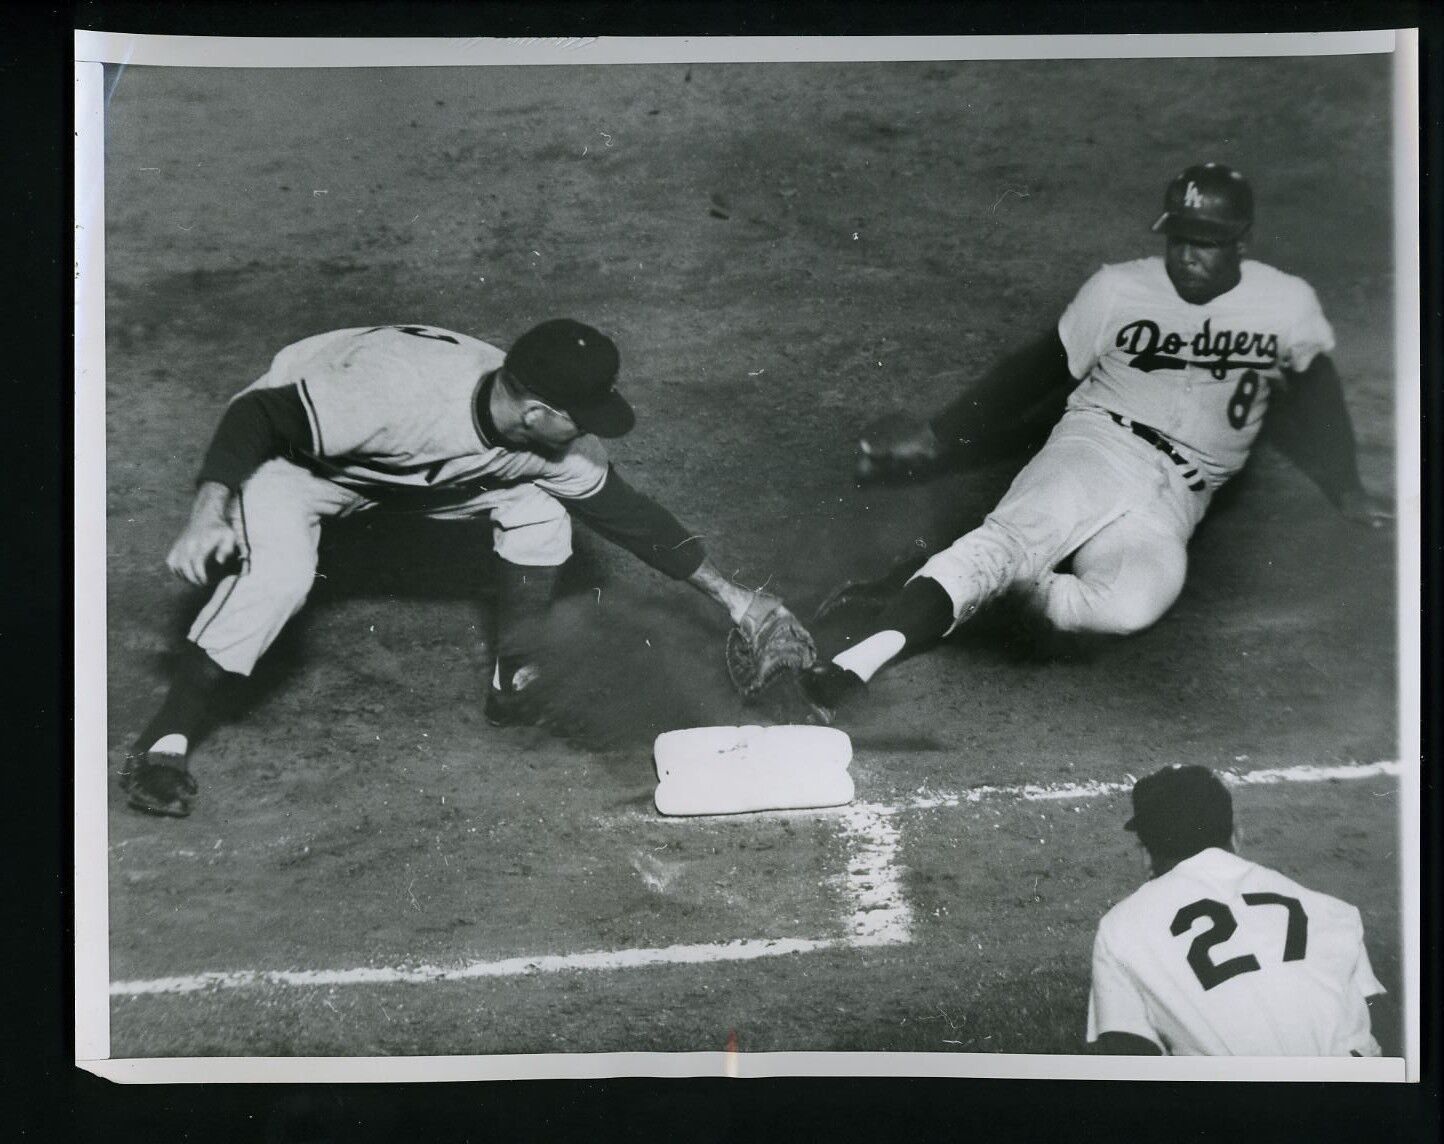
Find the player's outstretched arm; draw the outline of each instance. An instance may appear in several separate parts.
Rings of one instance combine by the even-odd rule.
[[[709,560],[705,559],[689,580],[693,586],[718,602],[727,612],[734,625],[728,636],[726,659],[729,675],[740,694],[748,698],[757,697],[778,675],[803,671],[816,663],[817,651],[813,637],[779,597],[761,590],[743,587],[724,577]]]
[[[783,606],[782,598],[756,589],[749,589],[723,576],[710,559],[705,558],[697,569],[688,579],[688,583],[720,605],[726,612],[734,625],[755,630],[770,613]]]
[[[209,581],[209,570],[212,564],[222,564],[242,551],[242,542],[227,518],[231,491],[226,485],[213,481],[202,481],[197,489],[188,522],[172,546],[166,558],[167,567],[178,577],[196,586],[203,586]]]
[[[690,532],[667,509],[629,484],[613,465],[609,465],[600,488],[584,497],[565,497],[554,493],[566,508],[600,536],[626,549],[654,568],[673,579],[686,581],[707,557],[700,535]]]
[[[629,484],[614,466],[609,466],[605,481],[597,492],[585,498],[562,499],[568,509],[602,537],[627,549],[653,567],[672,578],[685,581],[724,608],[733,624],[742,626],[750,610],[755,617],[782,604],[780,598],[745,588],[724,577],[707,556],[701,536],[688,530],[664,507]]]
[[[1390,502],[1365,490],[1358,471],[1356,438],[1337,369],[1328,355],[1318,354],[1305,371],[1285,371],[1283,384],[1271,400],[1265,426],[1265,437],[1316,483],[1344,518],[1374,528],[1384,527],[1394,518]]]
[[[1055,328],[1002,359],[929,420],[910,414],[892,414],[875,422],[864,431],[858,443],[856,471],[859,481],[892,481],[927,478],[951,468],[1004,456],[1045,435],[1059,416],[1065,396],[1077,383],[1069,371],[1067,353]]]
[[[734,628],[729,635],[729,669],[739,690],[751,695],[780,671],[806,669],[817,657],[812,637],[777,596],[739,585],[721,574],[708,557],[698,535],[690,532],[659,504],[633,488],[610,466],[603,484],[592,496],[562,500],[569,510],[583,519],[595,532],[624,547],[664,574],[686,582],[719,605],[727,614]]]

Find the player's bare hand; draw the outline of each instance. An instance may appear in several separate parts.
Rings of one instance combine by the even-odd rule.
[[[234,529],[226,521],[191,521],[171,547],[166,559],[167,566],[174,575],[195,586],[205,586],[209,581],[212,568],[226,563],[241,553],[241,546]]]
[[[235,557],[244,555],[244,547],[240,537],[228,519],[228,508],[231,494],[227,486],[206,480],[198,488],[187,525],[173,545],[166,559],[167,566],[175,576],[195,586],[204,586],[209,582],[213,568],[224,565]]]
[[[1375,529],[1386,528],[1394,519],[1394,513],[1389,501],[1361,490],[1350,490],[1340,495],[1337,505],[1339,513],[1349,521]]]
[[[758,590],[753,590],[742,614],[735,618],[735,623],[749,639],[755,639],[763,624],[780,608],[784,607],[783,601],[780,597]]]
[[[756,697],[779,673],[804,671],[816,661],[817,651],[812,636],[779,597],[758,590],[753,592],[751,602],[729,634],[726,652],[728,672],[737,690],[746,697]]]
[[[859,439],[856,472],[858,481],[899,481],[921,479],[942,471],[946,463],[944,447],[926,420],[903,414],[893,414],[878,420],[867,427]]]

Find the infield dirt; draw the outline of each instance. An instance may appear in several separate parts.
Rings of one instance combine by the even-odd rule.
[[[113,786],[123,749],[163,694],[169,655],[203,598],[168,579],[161,561],[187,512],[193,475],[223,404],[290,341],[336,327],[424,321],[503,344],[547,316],[577,316],[615,337],[639,427],[611,450],[620,467],[700,534],[727,574],[780,592],[804,614],[838,578],[879,573],[910,547],[936,548],[982,517],[1021,463],[1019,457],[913,488],[857,488],[850,479],[855,430],[883,411],[932,409],[1007,347],[1046,328],[1095,266],[1154,252],[1151,223],[1166,179],[1189,162],[1218,158],[1250,174],[1260,206],[1251,254],[1311,281],[1334,325],[1366,482],[1392,489],[1393,365],[1388,59],[1317,59],[260,71],[127,68],[108,72],[106,199],[111,971],[117,981],[221,970],[395,965],[839,933],[847,849],[833,816],[664,823],[651,811],[651,737],[675,726],[748,721],[722,670],[723,624],[706,603],[580,530],[565,606],[570,737],[488,728],[479,709],[489,665],[488,528],[373,517],[328,527],[312,599],[259,669],[232,718],[194,752],[203,802],[184,822],[134,816]],[[997,802],[896,816],[898,876],[913,918],[910,943],[747,962],[413,986],[251,990],[113,1000],[112,1055],[439,1053],[720,1049],[733,1029],[741,1048],[1073,1052],[1081,1039],[1093,925],[1140,880],[1116,796],[1073,806]],[[1237,769],[1397,758],[1393,538],[1352,527],[1288,464],[1264,451],[1217,502],[1192,545],[1189,583],[1169,616],[1140,637],[1038,660],[985,624],[884,675],[851,722],[859,799],[878,802],[984,784],[1123,779],[1174,761]],[[1395,782],[1378,780],[1240,792],[1247,854],[1361,907],[1378,976],[1399,997],[1399,907]],[[1387,1009],[1380,1041],[1399,1048]]]

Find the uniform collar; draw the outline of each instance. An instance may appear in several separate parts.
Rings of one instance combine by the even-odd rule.
[[[1173,870],[1185,869],[1194,872],[1205,871],[1225,874],[1253,864],[1231,851],[1218,847],[1209,847],[1174,865]]]
[[[490,402],[496,379],[496,370],[482,376],[478,383],[472,405],[472,414],[474,428],[483,445],[492,448],[505,448],[504,439],[494,422],[490,412]]]

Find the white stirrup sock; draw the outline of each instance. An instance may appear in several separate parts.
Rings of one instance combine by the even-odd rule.
[[[904,648],[906,641],[902,633],[895,630],[884,630],[868,637],[854,647],[848,649],[833,658],[833,663],[859,676],[864,682],[868,682],[884,666],[898,655]]]
[[[184,757],[188,750],[188,738],[182,733],[171,733],[163,736],[149,747],[147,753],[164,754]]]

